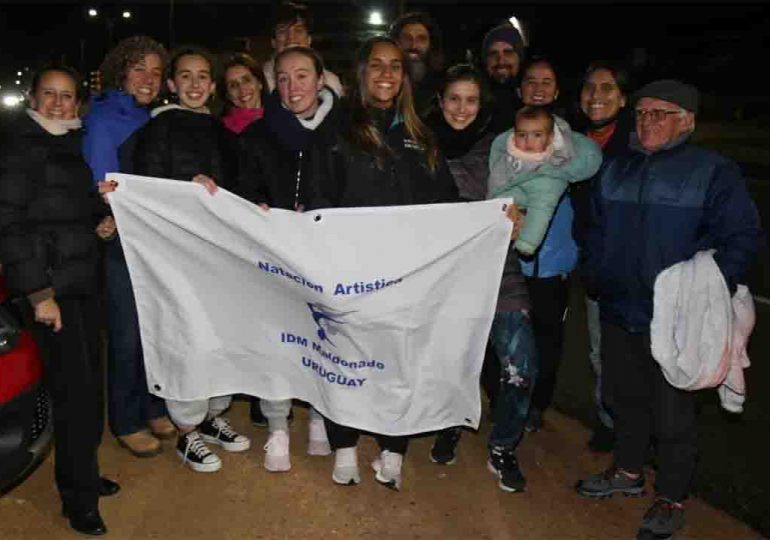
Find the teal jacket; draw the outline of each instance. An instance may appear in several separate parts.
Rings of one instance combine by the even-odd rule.
[[[509,130],[496,137],[491,146],[489,161],[490,170],[488,198],[513,197],[515,203],[527,211],[524,225],[515,244],[516,249],[527,255],[533,254],[542,242],[557,205],[569,184],[590,178],[596,173],[603,161],[600,147],[585,136],[570,130],[566,122],[558,118],[554,128],[560,131],[563,142],[553,155],[533,170],[522,171],[507,150],[507,142],[514,130]],[[554,137],[555,144],[560,138]]]

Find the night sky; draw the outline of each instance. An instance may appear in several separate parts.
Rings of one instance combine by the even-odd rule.
[[[697,84],[703,91],[720,96],[750,96],[754,99],[766,99],[767,92],[759,79],[765,75],[770,54],[770,9],[761,3],[733,4],[635,4],[628,2],[579,4],[547,1],[538,3],[432,1],[403,3],[406,10],[425,9],[439,21],[450,61],[461,60],[467,48],[477,54],[485,30],[515,14],[529,29],[531,52],[547,55],[560,69],[563,88],[577,77],[591,59],[604,58],[626,62],[640,80],[663,76],[676,76]],[[198,43],[219,51],[235,48],[235,37],[254,36],[253,50],[264,50],[272,1],[167,1],[117,2],[0,3],[0,84],[5,92],[13,82],[17,70],[34,66],[51,59],[62,60],[84,72],[96,68],[107,47],[108,33],[104,15],[112,13],[114,39],[144,32],[167,44],[172,30],[176,43]],[[375,30],[364,23],[370,9],[380,9],[388,23],[397,15],[399,2],[391,0],[311,2],[315,16],[315,43],[333,69],[343,70],[357,38]],[[85,13],[92,5],[101,11],[100,19],[90,21]],[[121,19],[120,14],[125,8],[133,13],[130,20]],[[173,4],[173,29],[169,24]]]

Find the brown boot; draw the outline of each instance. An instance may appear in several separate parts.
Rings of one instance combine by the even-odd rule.
[[[119,444],[129,450],[135,457],[149,457],[157,455],[162,451],[162,447],[160,441],[153,435],[146,431],[141,431],[134,433],[117,437]]]
[[[153,435],[159,439],[173,439],[177,434],[177,429],[167,416],[157,417],[159,418],[150,419],[148,422],[149,427]]]

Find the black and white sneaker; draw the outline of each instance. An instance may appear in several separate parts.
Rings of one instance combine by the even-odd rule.
[[[524,492],[526,485],[526,480],[520,469],[514,450],[497,447],[490,448],[490,456],[487,465],[488,470],[498,477],[500,489],[507,492]]]
[[[221,459],[209,450],[198,431],[193,431],[188,433],[179,435],[176,450],[183,463],[188,465],[191,469],[197,472],[214,472],[220,469],[222,465]]]
[[[198,428],[204,441],[208,443],[220,445],[224,450],[231,452],[240,452],[250,449],[250,439],[236,432],[230,425],[228,420],[221,416],[218,416],[212,419],[204,421]]]
[[[461,428],[457,427],[453,427],[442,430],[438,433],[430,452],[430,458],[432,462],[445,465],[450,465],[455,462],[456,454],[456,447],[461,436]]]

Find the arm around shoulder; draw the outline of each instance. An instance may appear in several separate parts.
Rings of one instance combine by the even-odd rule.
[[[579,182],[590,178],[596,174],[602,163],[602,152],[600,147],[593,141],[587,137],[579,133],[572,131],[571,137],[575,154],[565,167],[565,171],[570,175],[570,182]]]

